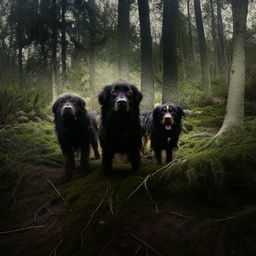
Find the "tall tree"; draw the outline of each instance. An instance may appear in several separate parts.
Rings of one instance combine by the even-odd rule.
[[[244,121],[244,103],[245,81],[245,44],[246,24],[248,9],[248,0],[232,0],[233,27],[233,37],[232,52],[233,54],[232,59],[232,63],[230,73],[229,88],[227,104],[226,108],[226,112],[223,124],[220,130],[217,135],[221,135],[231,130],[240,129],[243,127]]]
[[[218,43],[216,29],[216,20],[214,4],[213,0],[210,0],[210,4],[211,20],[211,26],[212,42],[214,57],[213,55],[214,67],[214,73],[215,77],[219,75],[219,54]]]
[[[210,72],[209,61],[208,56],[207,47],[204,30],[204,26],[203,22],[202,15],[200,0],[194,0],[195,17],[196,21],[198,37],[200,54],[201,68],[201,76],[203,85],[207,86],[209,93],[210,91],[211,83],[210,76]]]
[[[130,32],[130,21],[129,17],[130,5],[130,0],[118,0],[118,35],[119,55],[119,78],[122,80],[127,80],[129,76],[129,52],[130,40],[129,36]]]
[[[67,78],[67,72],[66,61],[67,55],[66,51],[67,47],[66,32],[67,25],[66,24],[66,16],[67,4],[67,0],[61,0],[61,43],[62,67],[62,81],[65,82],[66,82]]]
[[[163,103],[171,102],[172,103],[179,103],[179,98],[178,75],[177,50],[177,24],[179,1],[177,0],[164,0],[163,13],[162,38],[162,42],[163,74],[162,100]]]
[[[57,41],[58,35],[57,37],[58,31],[58,16],[57,3],[56,1],[58,0],[52,0],[51,11],[51,18],[52,36],[52,43],[51,47],[52,51],[52,57],[51,61],[52,71],[52,93],[53,101],[57,96],[57,54]]]
[[[191,19],[190,6],[190,0],[187,0],[187,11],[188,27],[189,42],[190,48],[190,53],[192,61],[194,61],[195,57],[195,53],[194,44],[192,33]]]
[[[229,68],[228,60],[226,50],[224,37],[224,33],[222,17],[221,4],[220,0],[216,0],[217,4],[217,18],[218,24],[217,29],[218,27],[219,46],[219,52],[220,50],[219,57],[219,64],[222,69],[226,79],[226,82],[228,82]]]
[[[150,14],[148,0],[138,0],[138,4],[140,23],[141,50],[141,90],[143,94],[142,108],[144,111],[153,109],[154,105],[154,82],[152,52],[152,41],[150,23]]]

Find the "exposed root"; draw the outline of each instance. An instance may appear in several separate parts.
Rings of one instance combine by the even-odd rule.
[[[55,186],[48,178],[44,177],[43,177],[53,188],[57,193],[62,200],[65,205],[69,210],[70,211],[72,211],[69,207],[67,203],[59,191]]]
[[[53,256],[51,255],[56,256],[57,255],[57,251],[59,247],[63,244],[63,239],[61,233],[60,236],[60,241],[57,245],[51,252],[49,255],[49,256]]]
[[[84,234],[87,230],[91,224],[95,215],[102,205],[106,198],[109,192],[109,187],[107,187],[106,190],[105,194],[99,204],[96,208],[92,213],[87,223],[83,229],[80,236],[81,243],[80,245],[80,249],[82,249],[84,245]]]
[[[125,232],[135,240],[139,242],[145,246],[147,248],[156,254],[156,255],[160,256],[162,255],[149,244],[145,241],[139,238],[129,231],[130,230],[125,229]]]
[[[46,227],[43,225],[39,225],[41,226],[33,226],[17,229],[13,230],[5,231],[0,232],[0,235],[11,234],[9,233],[14,233],[27,230],[36,229],[42,228]]]

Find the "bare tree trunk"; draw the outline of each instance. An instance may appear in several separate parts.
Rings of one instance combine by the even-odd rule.
[[[150,13],[149,9],[148,0],[138,0],[138,4],[140,23],[141,50],[141,90],[143,94],[142,109],[144,111],[153,109],[154,105],[154,79],[153,72],[152,49],[152,41],[150,23]]]
[[[214,71],[214,77],[219,76],[219,52],[217,39],[216,30],[216,21],[214,9],[214,5],[213,0],[210,0],[210,5],[211,17],[212,37],[213,51]]]
[[[57,7],[56,0],[52,0],[52,25],[52,61],[51,59],[52,67],[52,80],[53,94],[52,96],[54,101],[57,95]]]
[[[197,29],[199,43],[200,55],[201,67],[201,71],[202,83],[207,87],[209,94],[211,90],[210,70],[209,63],[207,48],[207,47],[204,30],[204,27],[203,22],[201,9],[200,0],[194,0],[195,16],[196,21]]]
[[[177,50],[177,43],[176,45],[177,37],[177,26],[178,10],[178,6],[179,0],[164,0],[163,15],[162,37],[163,51],[163,77],[162,100],[163,103],[175,103],[179,104],[179,97],[178,76]]]
[[[64,84],[67,80],[67,75],[66,58],[67,58],[66,53],[67,44],[66,37],[66,17],[65,19],[67,4],[67,0],[61,0],[61,8],[62,6],[61,13],[61,40],[62,58],[62,81]]]
[[[128,80],[129,76],[129,45],[130,22],[129,18],[130,2],[129,0],[118,0],[118,34],[119,54],[119,79],[122,80]]]
[[[87,9],[89,17],[90,27],[89,25],[90,41],[89,61],[89,83],[91,90],[92,93],[94,93],[95,89],[95,55],[96,51],[95,47],[96,41],[96,7],[95,0],[88,0],[88,9]]]
[[[217,135],[218,136],[231,130],[239,129],[243,128],[244,120],[244,102],[245,80],[245,42],[246,26],[246,22],[248,10],[248,0],[232,0],[233,26],[233,40],[232,51],[233,49],[232,63],[230,73],[229,88],[227,104],[226,108],[226,112],[223,124],[220,130]]]
[[[193,63],[195,59],[195,51],[193,38],[192,33],[191,21],[190,6],[190,0],[187,0],[187,8],[188,24],[188,33],[189,37],[190,51],[191,59]]]
[[[217,12],[218,30],[219,43],[220,47],[219,46],[220,54],[220,65],[224,73],[226,82],[228,83],[229,69],[229,65],[226,50],[224,40],[224,33],[222,17],[221,7],[220,0],[216,0],[217,4]]]

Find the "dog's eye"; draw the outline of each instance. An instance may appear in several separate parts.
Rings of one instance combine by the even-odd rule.
[[[125,92],[126,96],[131,96],[131,92],[129,91],[127,91]]]
[[[111,93],[111,95],[116,96],[117,94],[117,93],[114,89]]]

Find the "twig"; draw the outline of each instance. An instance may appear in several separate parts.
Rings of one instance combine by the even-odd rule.
[[[209,222],[215,223],[228,221],[229,220],[236,218],[238,216],[230,216],[225,218],[214,220],[210,220]]]
[[[150,245],[145,241],[139,238],[126,229],[124,229],[127,234],[131,236],[131,237],[145,246],[156,254],[156,255],[161,256],[161,254],[157,251]]]
[[[183,215],[175,212],[169,211],[167,212],[169,213],[176,216],[187,219],[190,219],[191,221],[192,217]]]
[[[138,248],[137,248],[135,252],[135,256],[138,255],[138,254],[140,251],[142,247],[142,244],[140,244]]]
[[[68,205],[67,203],[59,191],[55,186],[48,178],[44,177],[43,177],[53,188],[57,193],[64,203],[67,208],[71,211],[71,210]]]
[[[57,245],[51,252],[49,255],[50,256],[52,255],[55,256],[57,255],[57,251],[59,247],[63,244],[63,239],[61,233],[60,235],[60,241]]]
[[[8,125],[4,127],[0,130],[0,132],[1,132],[5,130],[6,129],[12,125]]]
[[[13,230],[5,231],[0,232],[0,235],[9,234],[9,233],[13,233],[21,231],[33,229],[43,228],[46,226],[42,225],[40,226],[33,226],[17,229]]]
[[[145,180],[147,181],[150,178],[154,176],[159,172],[173,165],[177,160],[175,160],[171,162],[161,168],[157,170],[152,174],[147,175],[145,179],[135,188],[132,193],[131,193],[125,198],[127,199],[131,198],[139,189],[142,185],[145,185]]]
[[[92,213],[86,225],[83,229],[80,236],[81,242],[80,249],[82,249],[84,245],[84,240],[83,236],[86,231],[90,225],[93,220],[93,219],[95,215],[102,205],[106,198],[109,192],[109,188],[107,186],[105,194],[99,204],[96,208]]]

